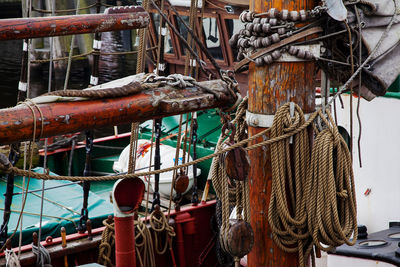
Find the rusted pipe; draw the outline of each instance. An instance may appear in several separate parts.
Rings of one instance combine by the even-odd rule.
[[[33,107],[35,113],[36,123],[36,137],[46,137],[80,131],[88,129],[110,125],[116,125],[136,121],[141,121],[206,109],[220,107],[225,107],[234,101],[224,89],[224,83],[220,80],[200,82],[204,86],[218,90],[218,97],[208,93],[204,93],[201,88],[177,89],[168,86],[164,87],[146,90],[131,96],[94,100],[74,102],[58,102],[38,105],[43,115],[43,132],[41,133],[42,125],[41,116],[37,108]],[[0,144],[8,144],[18,141],[31,140],[33,135],[34,123],[34,118],[31,109],[25,105],[21,104],[15,107],[0,110]]]
[[[93,14],[83,15],[56,16],[52,17],[21,18],[17,18],[0,20],[0,40],[24,39],[33,38],[78,34],[102,32],[135,29],[147,27],[150,20],[148,14],[142,7],[139,6],[135,7],[130,7],[130,13]]]

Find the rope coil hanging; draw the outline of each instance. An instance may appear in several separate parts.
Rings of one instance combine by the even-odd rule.
[[[272,189],[268,214],[268,219],[274,241],[278,247],[287,252],[298,252],[300,266],[307,266],[308,260],[311,254],[312,263],[315,267],[313,247],[324,251],[328,251],[345,243],[349,245],[355,244],[356,238],[349,240],[353,236],[357,237],[357,226],[355,192],[351,155],[345,142],[339,133],[330,112],[326,109],[326,116],[319,110],[319,116],[324,123],[323,130],[315,132],[318,127],[313,127],[315,134],[315,139],[311,149],[308,139],[308,133],[306,128],[294,135],[292,148],[289,147],[290,139],[285,139],[271,144],[272,174]],[[305,124],[304,115],[299,106],[295,105],[295,114],[291,118],[289,110],[289,102],[277,110],[271,130],[271,138],[275,138],[300,127]]]
[[[268,219],[272,232],[272,237],[275,243],[283,250],[289,252],[294,252],[299,251],[299,258],[300,262],[304,262],[303,253],[303,247],[306,240],[309,236],[307,232],[306,215],[305,210],[306,200],[304,196],[303,188],[307,185],[306,173],[310,158],[310,147],[308,133],[306,127],[304,129],[291,137],[293,144],[292,149],[290,143],[291,139],[285,139],[274,143],[270,145],[271,154],[272,176],[272,184],[271,195],[268,212]],[[272,127],[270,133],[271,138],[279,136],[296,128],[305,123],[304,114],[299,106],[295,105],[293,117],[290,116],[290,104],[288,103],[279,108],[275,115]]]

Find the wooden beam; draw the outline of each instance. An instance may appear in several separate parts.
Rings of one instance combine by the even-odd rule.
[[[206,109],[226,106],[234,101],[225,88],[225,83],[220,80],[200,82],[201,85],[215,91],[215,94],[207,93],[200,88],[196,87],[191,87],[184,89],[179,89],[169,86],[149,88],[131,96],[72,102],[60,102],[41,104],[32,107],[35,114],[36,123],[37,127],[36,132],[36,137],[47,137],[79,131],[92,128],[116,125],[136,121],[141,121]],[[15,107],[0,110],[0,144],[8,144],[18,141],[31,140],[33,135],[35,120],[31,110],[26,104],[21,104]],[[38,108],[42,113],[44,118],[43,123]],[[43,124],[43,133],[40,132]]]
[[[305,113],[313,112],[315,108],[315,95],[314,72],[315,67],[313,62],[278,62],[267,66],[257,67],[251,62],[249,69],[249,87],[248,91],[249,99],[249,111],[255,113],[273,115],[282,104],[292,101],[300,105]],[[270,148],[267,146],[261,148],[249,151],[251,163],[251,168],[249,176],[250,184],[251,224],[254,231],[254,246],[248,257],[248,266],[267,266],[292,267],[299,266],[298,257],[298,253],[286,253],[276,246],[272,239],[271,230],[268,224],[268,208],[270,199],[272,178]],[[258,12],[264,12],[272,8],[293,10],[312,9],[314,6],[314,1],[310,0],[256,0],[250,2],[250,10]],[[251,136],[265,129],[263,128],[249,127],[249,135]],[[263,141],[263,136],[253,142],[256,143]]]
[[[68,35],[123,30],[142,28],[144,28],[148,26],[150,20],[149,15],[141,6],[130,8],[130,13],[95,14],[46,17],[26,18],[8,19],[0,20],[0,40],[23,39],[44,37]]]

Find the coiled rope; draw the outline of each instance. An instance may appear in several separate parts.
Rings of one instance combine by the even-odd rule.
[[[140,220],[135,220],[135,225],[136,233],[135,237],[136,255],[139,262],[140,266],[145,267],[149,266],[150,267],[155,267],[154,256],[153,242],[151,234],[149,229],[145,223],[142,220],[138,219]]]
[[[308,230],[312,237],[314,245],[319,249],[324,251],[328,251],[335,247],[343,244],[354,245],[358,234],[355,189],[351,155],[345,141],[339,133],[337,128],[328,109],[327,112],[327,118],[321,117],[327,126],[324,130],[317,134],[313,146],[311,158],[311,164],[307,175],[309,182],[305,192],[307,200]],[[310,248],[306,254],[310,254]],[[353,236],[352,240],[349,239]]]
[[[305,209],[306,201],[303,190],[307,183],[306,174],[310,158],[310,147],[308,133],[306,127],[303,130],[294,135],[289,139],[285,139],[271,144],[272,185],[270,202],[268,212],[268,219],[272,232],[272,237],[275,243],[283,250],[289,252],[294,252],[299,251],[299,261],[304,263],[303,252],[303,245],[308,237],[306,215]],[[294,117],[290,117],[290,106],[288,102],[280,108],[276,113],[270,133],[271,139],[280,136],[297,128],[305,123],[304,114],[299,106],[295,105]],[[290,140],[293,144],[291,150]]]
[[[310,155],[310,147],[307,129],[304,129],[293,136],[293,145],[291,149],[289,138],[271,144],[272,178],[272,189],[268,214],[268,219],[274,242],[283,250],[287,252],[298,252],[300,266],[307,266],[309,257],[311,254],[313,267],[315,264],[313,247],[326,251],[343,244],[353,245],[357,239],[350,240],[351,236],[357,236],[356,201],[351,156],[345,141],[339,133],[329,110],[326,110],[327,117],[320,113],[320,117],[324,123],[324,129],[316,134]],[[275,138],[300,127],[305,123],[304,115],[299,106],[295,106],[296,112],[292,118],[289,113],[289,102],[277,111],[271,130],[271,138]]]

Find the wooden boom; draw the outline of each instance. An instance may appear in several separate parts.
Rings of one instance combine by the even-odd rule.
[[[0,20],[0,40],[22,39],[33,38],[79,34],[112,31],[134,29],[147,27],[150,20],[149,15],[141,6],[137,6],[133,7],[129,7],[129,13],[116,13],[110,12],[106,14],[73,15],[67,16],[42,17],[30,18],[21,18]]]
[[[215,91],[215,94],[207,93],[203,89],[196,87],[192,87],[185,89],[179,89],[169,86],[150,88],[129,96],[104,99],[70,102],[59,102],[39,104],[35,106],[31,104],[32,109],[28,108],[29,102],[25,104],[20,104],[15,107],[0,110],[0,144],[9,144],[17,141],[32,140],[35,118],[36,120],[36,137],[47,137],[111,125],[115,125],[137,121],[141,121],[206,109],[226,106],[233,103],[234,99],[230,95],[227,90],[224,83],[220,80],[200,82],[201,85]],[[39,110],[43,113],[43,123]]]

